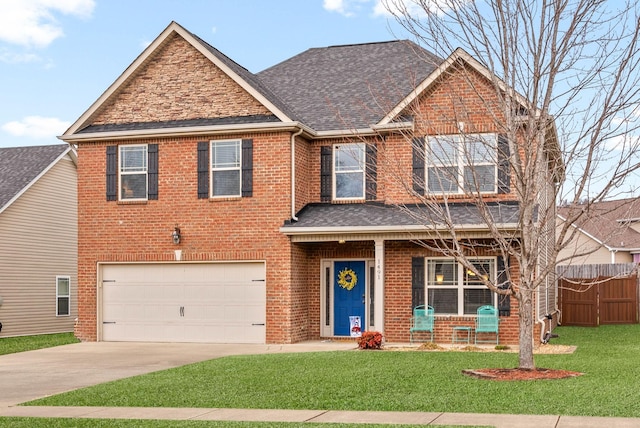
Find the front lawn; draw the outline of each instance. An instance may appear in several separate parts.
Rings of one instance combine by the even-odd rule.
[[[474,379],[460,373],[464,369],[516,367],[518,355],[507,353],[354,351],[300,354],[277,354],[227,357],[108,383],[35,401],[30,405],[95,406],[189,407],[317,409],[529,414],[550,414],[596,416],[640,417],[640,408],[637,404],[637,393],[640,389],[640,325],[591,328],[562,327],[555,330],[560,337],[552,342],[556,344],[578,345],[574,354],[536,356],[537,367],[565,369],[586,373],[580,377],[558,380],[503,382]]]
[[[73,333],[59,333],[57,334],[51,334],[28,336],[12,337],[0,338],[0,355],[8,354],[52,347],[74,343],[78,343],[79,341],[74,335]]]

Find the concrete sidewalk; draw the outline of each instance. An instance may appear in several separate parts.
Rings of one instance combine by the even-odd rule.
[[[155,408],[75,407],[17,406],[15,407],[0,407],[0,417],[21,417],[125,419],[189,420],[210,421],[287,422],[300,424],[313,422],[317,423],[403,424],[426,425],[463,425],[485,426],[501,428],[622,428],[640,428],[640,418],[617,418],[541,415],[466,414],[460,413],[340,411],[260,409],[217,409],[195,408]]]

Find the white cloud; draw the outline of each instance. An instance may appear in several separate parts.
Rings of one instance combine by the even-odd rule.
[[[80,18],[89,18],[95,6],[95,0],[0,0],[0,40],[13,44],[31,47],[45,47],[58,38],[64,35],[64,31],[55,17],[55,13],[59,13],[76,16]]]
[[[450,1],[436,0],[419,1],[417,0],[376,0],[373,10],[374,16],[382,16],[387,17],[407,15],[417,19],[424,18],[427,14],[424,7],[431,13],[439,15],[443,14],[445,10],[449,10],[454,3]],[[456,3],[460,7],[470,0],[461,0]]]
[[[31,53],[16,53],[11,51],[7,49],[0,49],[0,62],[11,64],[39,62],[41,59],[39,56]]]
[[[2,128],[5,132],[17,137],[27,137],[37,139],[50,139],[62,134],[72,124],[69,122],[63,121],[57,118],[50,118],[38,116],[28,116],[19,121],[12,121],[3,125]]]
[[[369,3],[373,0],[323,0],[323,8],[330,12],[335,12],[343,15],[347,17],[353,16],[362,9],[363,4]]]

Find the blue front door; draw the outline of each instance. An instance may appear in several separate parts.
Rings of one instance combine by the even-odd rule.
[[[351,328],[350,317],[357,316],[360,320],[360,327],[364,332],[365,326],[365,261],[336,261],[334,264],[334,336],[351,336]]]

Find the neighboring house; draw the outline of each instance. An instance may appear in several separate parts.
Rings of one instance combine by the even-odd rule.
[[[73,332],[78,303],[77,294],[77,158],[72,148],[66,144],[43,146],[0,148],[0,251],[0,320],[2,324],[1,337],[66,332]]]
[[[255,75],[176,23],[171,23],[60,138],[77,146],[79,186],[79,319],[75,333],[81,340],[286,343],[351,335],[351,316],[359,317],[361,330],[381,330],[388,341],[408,341],[412,309],[426,303],[436,308],[436,340],[450,342],[453,325],[472,325],[479,305],[495,305],[501,313],[500,342],[515,343],[518,339],[518,311],[516,299],[499,298],[450,260],[415,243],[415,239],[432,239],[443,226],[420,223],[396,204],[419,202],[391,174],[400,170],[418,193],[443,191],[428,179],[438,166],[424,156],[432,134],[450,134],[453,141],[462,121],[494,144],[493,163],[484,164],[485,195],[505,233],[516,233],[518,208],[503,161],[505,147],[490,114],[479,107],[467,118],[453,121],[453,102],[477,103],[479,91],[494,94],[487,69],[460,49],[443,61],[408,41],[339,46],[309,50]],[[449,190],[452,214],[458,219],[460,239],[487,240],[492,235],[457,187]],[[507,268],[517,273],[517,266],[486,249],[475,262],[494,279]],[[555,311],[555,289],[552,285],[535,304],[538,321]],[[433,122],[413,123],[408,107],[419,107]],[[405,136],[409,132],[417,138],[415,148]],[[462,162],[454,167],[467,172]],[[467,77],[476,81],[470,88]]]
[[[579,221],[572,225],[570,231],[574,236],[570,244],[558,253],[558,265],[612,264],[621,263],[640,263],[640,198],[634,198],[624,199],[598,202],[571,207],[567,206],[562,206],[557,209],[558,218],[560,222],[565,222],[570,215],[571,210],[587,210]]]

